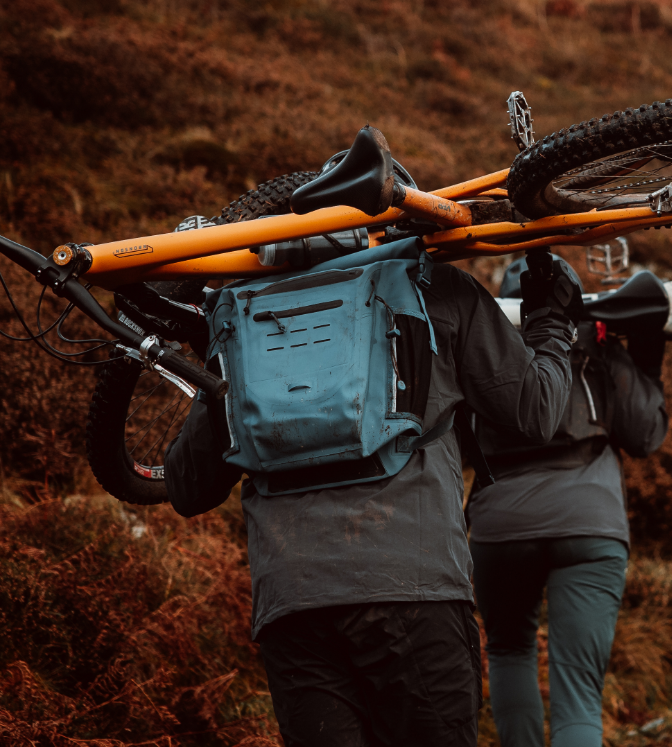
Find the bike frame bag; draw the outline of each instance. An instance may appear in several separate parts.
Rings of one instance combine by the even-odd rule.
[[[444,419],[423,435],[422,424],[427,400],[435,342],[432,327],[426,312],[421,288],[429,286],[432,265],[419,240],[412,238],[344,256],[299,273],[236,283],[209,294],[205,307],[210,327],[209,370],[218,370],[231,385],[222,405],[209,401],[215,429],[222,434],[223,459],[246,470],[261,495],[274,495],[378,480],[397,474],[409,460],[413,450],[444,434],[452,425],[452,417]]]

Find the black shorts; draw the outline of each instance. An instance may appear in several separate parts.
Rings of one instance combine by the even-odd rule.
[[[381,747],[391,745],[402,747],[476,747],[478,713],[481,703],[480,633],[468,601],[442,602],[400,602],[342,606],[307,610],[280,618],[263,628],[259,640],[275,711],[286,747]]]

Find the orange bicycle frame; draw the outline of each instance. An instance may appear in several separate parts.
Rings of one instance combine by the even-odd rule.
[[[235,278],[271,275],[289,271],[290,266],[270,267],[262,265],[250,247],[299,239],[327,233],[388,224],[410,217],[422,217],[446,226],[445,230],[422,237],[426,247],[436,260],[442,262],[478,256],[496,256],[549,245],[596,243],[646,227],[672,225],[672,215],[659,216],[648,207],[597,211],[549,217],[523,223],[502,222],[472,225],[469,207],[455,201],[480,196],[503,197],[508,169],[428,193],[410,189],[402,208],[392,208],[374,218],[358,210],[345,207],[324,208],[302,216],[291,214],[201,229],[106,243],[88,247],[93,262],[83,278],[97,286],[112,289],[123,284],[151,280],[177,279],[185,276]],[[577,234],[567,232],[574,229],[587,229]]]

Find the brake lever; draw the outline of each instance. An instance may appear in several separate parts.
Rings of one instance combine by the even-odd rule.
[[[197,390],[186,381],[180,377],[172,373],[159,364],[150,362],[148,359],[144,359],[139,351],[120,344],[116,344],[116,348],[124,352],[124,357],[138,362],[146,368],[154,371],[164,378],[172,383],[193,399]]]
[[[228,390],[229,386],[228,382],[194,364],[169,347],[165,347],[158,343],[158,338],[152,336],[146,338],[136,333],[127,327],[111,319],[92,295],[73,277],[69,277],[60,288],[61,294],[90,317],[101,327],[112,334],[123,343],[139,351],[143,345],[148,359],[155,367],[158,363],[163,369],[194,387],[198,387],[216,400],[223,398]]]

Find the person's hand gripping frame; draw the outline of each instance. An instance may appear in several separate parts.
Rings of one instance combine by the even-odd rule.
[[[521,293],[523,301],[521,307],[521,315],[523,319],[538,309],[549,308],[551,312],[566,316],[576,324],[580,318],[583,308],[583,302],[580,285],[572,268],[563,259],[554,259],[548,247],[527,252],[527,260],[528,270],[521,275]]]

